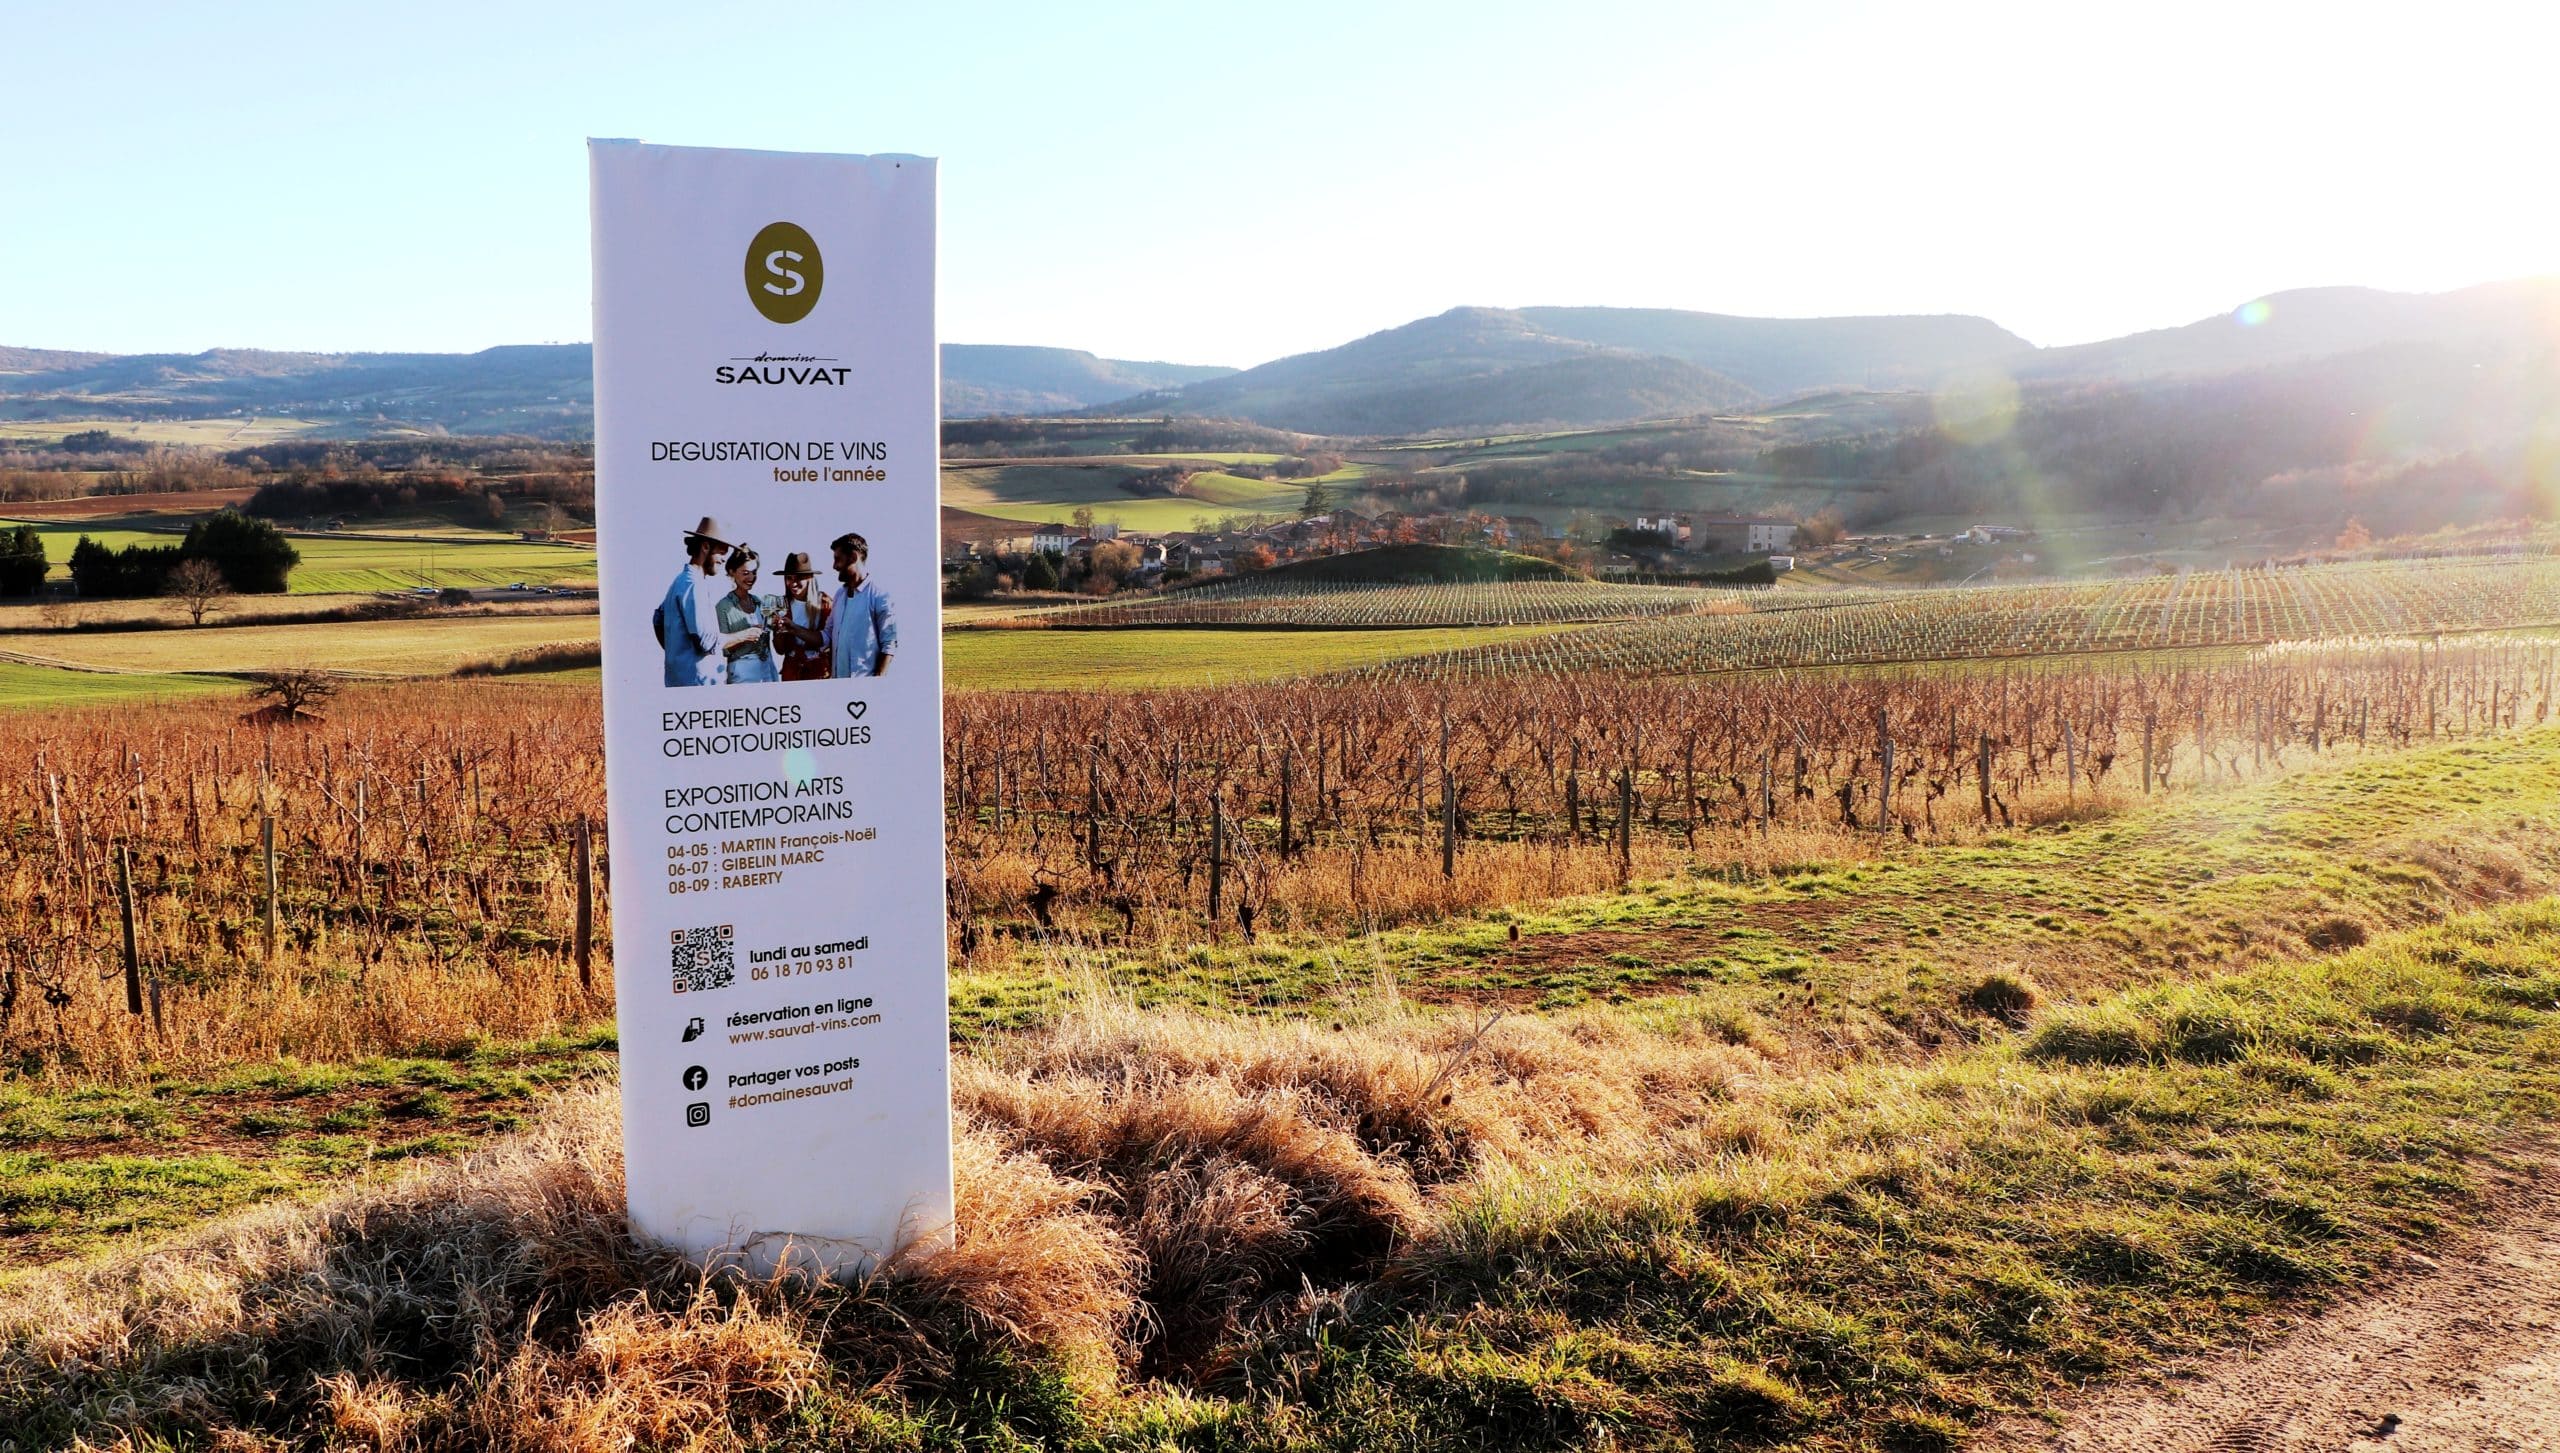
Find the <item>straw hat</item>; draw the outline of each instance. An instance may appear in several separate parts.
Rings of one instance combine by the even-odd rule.
[[[813,578],[816,573],[812,567],[809,554],[803,550],[787,553],[780,571],[784,578]]]
[[[725,549],[732,543],[726,540],[724,531],[714,517],[704,516],[694,530],[687,533],[688,542],[698,539],[707,541]]]

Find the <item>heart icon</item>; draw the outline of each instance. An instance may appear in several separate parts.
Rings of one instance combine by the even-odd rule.
[[[863,717],[867,709],[867,702],[860,700],[849,702],[847,707],[848,715],[857,720]]]

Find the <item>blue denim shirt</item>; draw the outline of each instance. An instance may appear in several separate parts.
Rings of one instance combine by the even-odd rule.
[[[889,599],[874,580],[868,580],[857,590],[837,589],[830,627],[831,676],[841,679],[873,675],[880,654],[895,651],[898,637]]]
[[[725,675],[725,662],[721,654],[716,617],[712,608],[717,603],[706,598],[700,588],[704,578],[689,562],[678,574],[658,608],[658,618],[664,638],[664,685],[685,686],[720,684]]]

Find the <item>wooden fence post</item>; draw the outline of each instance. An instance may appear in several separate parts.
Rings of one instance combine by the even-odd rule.
[[[575,962],[582,991],[592,993],[591,954],[593,921],[591,821],[582,813],[578,820],[574,842],[576,885],[575,928]]]
[[[1985,732],[1978,735],[1977,754],[1977,779],[1980,810],[1983,823],[1988,827],[1993,815],[1991,777],[1992,755],[1992,742],[1989,734]]]
[[[261,812],[261,848],[264,884],[264,959],[271,964],[276,956],[279,931],[279,885],[275,849],[275,824],[272,812]]]
[[[1099,874],[1101,862],[1099,821],[1100,817],[1100,803],[1099,766],[1101,758],[1101,744],[1097,741],[1091,745],[1088,761],[1088,794],[1086,834],[1086,852],[1088,871]]]
[[[1444,880],[1454,880],[1458,818],[1453,773],[1444,766],[1441,811],[1442,825],[1442,869]]]
[[[1617,826],[1617,846],[1623,874],[1631,870],[1631,837],[1633,789],[1632,767],[1623,767],[1619,776],[1619,792]]]
[[[1761,789],[1762,806],[1761,831],[1764,838],[1771,832],[1774,813],[1774,759],[1775,749],[1773,743],[1765,747]]]
[[[1573,743],[1566,781],[1566,811],[1569,841],[1577,844],[1581,841],[1582,826],[1580,817],[1579,774],[1580,744],[1578,740]]]
[[[139,1016],[144,1010],[139,963],[136,913],[129,843],[119,842],[118,847],[118,866],[125,987],[128,1012]]]
[[[1293,783],[1293,749],[1284,745],[1280,763],[1278,805],[1279,829],[1278,854],[1284,861],[1292,855],[1293,821],[1292,787]]]
[[[1891,801],[1893,785],[1894,747],[1886,708],[1879,706],[1876,713],[1880,762],[1879,805],[1877,829],[1880,834],[1889,835],[1891,831]]]
[[[1223,899],[1223,875],[1226,827],[1223,805],[1223,790],[1213,787],[1211,805],[1211,848],[1209,868],[1208,916],[1213,926],[1222,915]]]

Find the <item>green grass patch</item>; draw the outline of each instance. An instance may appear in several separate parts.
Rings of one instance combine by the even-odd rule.
[[[1305,481],[1258,480],[1209,469],[1192,475],[1185,496],[1135,495],[1121,486],[1146,471],[1132,465],[1097,462],[1090,464],[948,464],[943,469],[941,494],[944,504],[987,516],[1031,523],[1068,523],[1079,510],[1090,510],[1095,521],[1155,532],[1186,530],[1235,514],[1294,514],[1306,499]],[[1339,470],[1327,482],[1347,483],[1351,475]]]
[[[1676,1156],[1636,1171],[1566,1168],[1484,1177],[1454,1204],[1445,1231],[1404,1272],[1420,1288],[1351,1329],[1273,1357],[1275,1384],[1316,1390],[1276,1425],[1270,1447],[1646,1444],[1709,1437],[1728,1445],[1839,1449],[1949,1447],[1974,1422],[2045,1405],[2058,1388],[2231,1341],[2256,1313],[2346,1293],[2411,1242],[2475,1211],[2476,1166],[2560,1106],[2560,1014],[2509,1003],[2473,965],[2482,950],[2547,962],[2560,952],[2560,906],[2547,902],[2468,918],[2335,960],[2138,993],[2070,1013],[2037,1035],[1923,1067],[1867,1070],[1785,1086],[1729,1118],[1754,1127],[1747,1149]],[[2130,1036],[2151,1052],[2095,1065],[2056,1048],[2090,1022]]]
[[[409,590],[418,586],[488,588],[521,582],[543,585],[593,581],[597,559],[591,550],[522,541],[492,532],[485,541],[470,542],[353,538],[323,535],[296,535],[290,541],[302,559],[289,578],[290,593],[298,595]],[[182,516],[158,516],[151,519],[155,529],[138,529],[115,519],[84,521],[34,521],[45,542],[53,579],[67,579],[69,555],[83,535],[113,550],[132,544],[163,546],[180,543],[188,520]]]
[[[1384,932],[1358,945],[1272,923],[1253,946],[1209,930],[1183,952],[1123,949],[1109,942],[1101,916],[1079,965],[1143,1005],[1170,1003],[1254,1015],[1330,1013],[1369,994],[1381,974],[1412,999],[1549,1008],[1596,999],[1702,995],[1808,1042],[1925,1045],[2001,1032],[2026,1009],[2016,992],[1984,994],[1990,976],[2029,970],[2038,996],[2064,1004],[2142,983],[2347,946],[2357,934],[2426,925],[2447,911],[2560,889],[2560,727],[2518,736],[2382,755],[2240,788],[2178,794],[2106,819],[1857,861],[1794,864],[1768,877],[1693,874],[1598,895]],[[1055,955],[1027,949],[1015,974],[982,974],[973,1012],[991,1023],[1016,1023],[1054,1010]],[[1230,831],[1267,845],[1276,826],[1268,819],[1238,819]],[[1476,818],[1478,832],[1504,831],[1498,810]]]
[[[28,708],[128,704],[242,693],[246,689],[241,683],[217,678],[160,674],[110,674],[0,661],[0,710]]]
[[[597,1031],[530,1044],[470,1046],[443,1057],[378,1058],[351,1064],[263,1063],[200,1079],[164,1078],[143,1086],[54,1089],[0,1080],[0,1272],[101,1249],[127,1237],[164,1233],[257,1201],[324,1193],[373,1165],[458,1152],[479,1137],[516,1130],[543,1096],[612,1071],[611,1034]]]
[[[399,675],[440,675],[465,664],[499,658],[556,644],[592,645],[597,639],[598,619],[591,615],[467,615],[408,619],[230,626],[127,632],[0,632],[0,649],[114,671],[163,672],[198,670],[245,672],[298,666]]]

